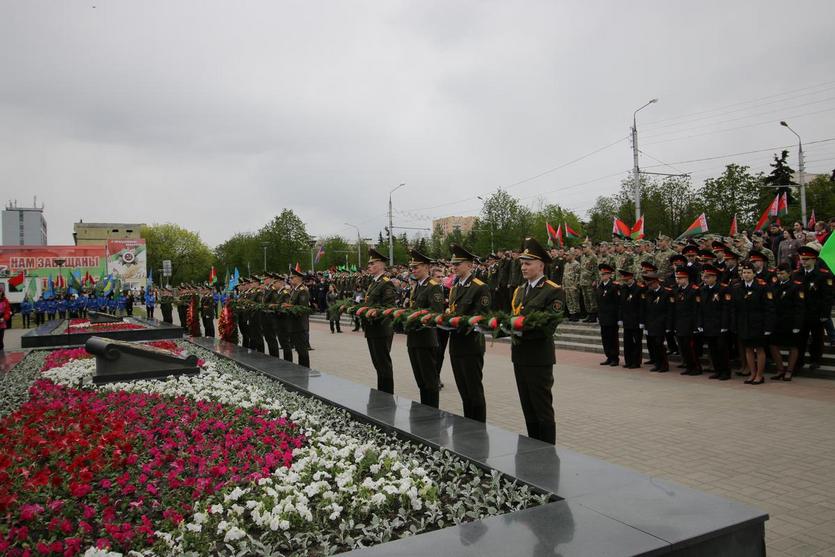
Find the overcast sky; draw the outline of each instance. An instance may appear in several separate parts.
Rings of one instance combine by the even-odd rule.
[[[835,137],[835,4],[831,0],[787,2],[767,1],[501,1],[254,2],[64,0],[57,2],[0,0],[0,198],[29,205],[34,194],[46,204],[50,244],[71,244],[73,221],[176,223],[196,231],[213,247],[236,232],[256,230],[285,207],[294,209],[314,235],[356,235],[344,222],[359,224],[364,236],[374,236],[385,225],[388,192],[403,181],[408,185],[393,194],[396,225],[430,227],[429,217],[479,213],[482,196],[611,145],[593,156],[508,189],[527,203],[554,202],[584,214],[598,195],[614,193],[633,163],[628,136],[633,111],[655,96],[660,100],[637,115],[643,168],[660,172],[692,171],[696,182],[720,172],[727,161],[747,162],[756,170],[768,168],[769,151],[726,159],[673,164],[677,162],[792,144],[792,164],[796,165],[796,138],[777,122],[786,118],[807,145],[807,171],[828,172],[835,166],[835,142],[810,143]]]

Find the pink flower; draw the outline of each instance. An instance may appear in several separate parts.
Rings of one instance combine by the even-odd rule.
[[[92,491],[92,487],[88,484],[71,484],[70,488],[70,492],[73,497],[81,498],[87,495]]]
[[[40,504],[25,504],[21,506],[20,517],[23,520],[32,520],[45,509]]]

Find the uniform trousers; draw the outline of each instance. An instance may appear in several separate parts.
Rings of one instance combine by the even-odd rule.
[[[624,362],[626,366],[640,366],[642,358],[642,346],[643,330],[639,328],[624,328]]]
[[[393,370],[390,352],[393,339],[393,333],[382,337],[366,337],[368,348],[377,376],[377,389],[381,391],[393,394],[394,390]]]
[[[435,360],[435,347],[428,346],[426,347],[408,347],[407,350],[413,372],[420,394],[422,404],[438,408],[439,404],[439,383]]]
[[[552,391],[554,380],[552,365],[542,366],[533,366],[513,364],[517,387],[529,437],[551,444],[555,444],[556,430]]]
[[[608,361],[613,362],[617,362],[619,359],[619,351],[618,326],[601,325],[601,338],[605,355]]]
[[[660,371],[669,371],[669,363],[666,350],[664,344],[665,337],[660,335],[658,336],[653,336],[647,335],[647,344],[650,358],[654,363],[655,367]]]
[[[298,365],[309,368],[310,366],[308,340],[306,331],[296,331],[289,334],[290,341],[294,347],[298,355]]]
[[[483,373],[483,354],[474,354],[459,356],[453,356],[451,351],[450,359],[457,388],[461,397],[465,417],[482,422],[486,422],[486,402],[482,383]]]

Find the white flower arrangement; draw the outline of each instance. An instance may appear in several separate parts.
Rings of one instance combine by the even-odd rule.
[[[547,502],[550,497],[509,481],[496,472],[491,474],[446,451],[403,440],[372,425],[352,418],[346,411],[286,389],[280,383],[188,343],[182,344],[207,362],[199,375],[175,377],[163,380],[125,382],[94,386],[91,380],[96,367],[93,359],[73,360],[42,375],[63,386],[148,393],[171,397],[186,397],[243,407],[259,407],[299,424],[307,443],[293,451],[291,467],[278,466],[271,476],[243,485],[232,486],[196,503],[193,513],[174,530],[156,532],[158,543],[144,554],[326,554],[367,546],[491,515],[501,514]],[[92,548],[88,555],[105,555]]]

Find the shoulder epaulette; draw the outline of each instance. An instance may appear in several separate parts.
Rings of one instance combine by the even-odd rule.
[[[764,279],[760,278],[757,278],[757,283],[761,285],[766,285],[767,283]]]
[[[823,273],[826,274],[831,274],[831,272],[828,268],[822,267],[821,266],[818,270]]]
[[[477,278],[473,278],[472,281],[475,284],[479,286],[486,284]]]
[[[440,283],[435,279],[433,278],[429,280],[429,283],[434,286],[435,285],[439,285]]]
[[[385,282],[389,282],[390,280],[391,279],[387,276],[383,276],[382,279]]]
[[[546,280],[545,283],[546,284],[553,288],[560,288],[560,286],[556,283],[550,280]]]
[[[664,287],[664,291],[665,290],[669,292],[672,292],[672,288],[670,287]]]

